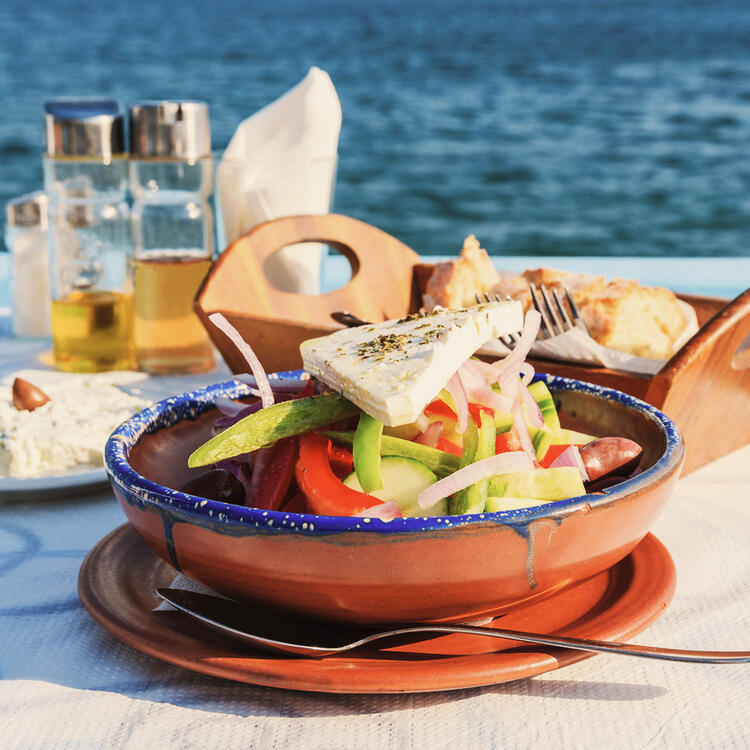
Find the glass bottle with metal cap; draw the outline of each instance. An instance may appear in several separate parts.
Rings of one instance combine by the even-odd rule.
[[[44,106],[45,135],[44,184],[49,200],[49,228],[52,305],[52,333],[55,364],[59,369],[78,372],[133,368],[132,282],[130,276],[130,230],[127,200],[127,155],[125,146],[124,111],[121,103],[108,99],[61,100],[47,101]]]
[[[140,369],[157,374],[170,374],[206,371],[214,365],[213,348],[206,332],[193,309],[193,299],[212,262],[214,247],[213,216],[210,202],[213,178],[209,115],[206,103],[191,101],[145,101],[132,107],[130,113],[130,188],[133,199],[131,216],[134,260],[135,327],[136,358]]]
[[[50,291],[48,249],[47,195],[42,191],[36,191],[10,200],[6,205],[6,217],[5,240],[11,256],[11,276],[13,311],[13,334],[19,337],[44,337],[50,335]]]

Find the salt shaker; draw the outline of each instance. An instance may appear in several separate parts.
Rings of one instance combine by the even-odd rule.
[[[11,255],[11,273],[13,316],[13,334],[18,337],[44,337],[50,335],[50,294],[47,233],[47,195],[42,191],[36,191],[10,200],[6,205],[6,220],[5,241]]]
[[[127,197],[127,153],[125,143],[124,109],[119,102],[109,99],[60,100],[47,101],[44,106],[45,137],[44,184],[49,200],[49,229],[52,296],[52,335],[56,368],[70,371],[88,372],[133,368],[132,283],[130,276],[130,230]]]
[[[212,262],[214,247],[213,216],[210,200],[213,181],[209,113],[206,103],[194,101],[146,101],[134,105],[130,112],[130,152],[129,185],[134,200],[131,213],[135,307],[135,341],[138,368],[156,374],[174,374],[205,371],[214,365],[213,349],[208,335],[193,309],[193,300]]]

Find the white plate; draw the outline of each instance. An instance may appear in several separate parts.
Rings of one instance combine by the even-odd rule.
[[[0,478],[0,504],[15,501],[60,499],[75,496],[91,494],[98,491],[106,490],[109,486],[107,475],[104,467],[100,467],[81,472],[54,476],[27,478],[20,478],[6,477]]]

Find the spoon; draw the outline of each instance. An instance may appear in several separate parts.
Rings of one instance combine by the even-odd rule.
[[[424,624],[410,625],[384,630],[295,622],[287,615],[264,617],[263,613],[252,612],[249,606],[216,596],[170,588],[159,588],[155,591],[161,598],[181,611],[217,631],[263,651],[279,652],[299,656],[319,658],[356,649],[379,640],[418,634],[460,633],[501,638],[550,646],[678,661],[705,663],[727,663],[750,662],[750,651],[704,651],[673,649],[554,635],[539,634],[513,630],[458,624]],[[247,632],[248,623],[255,632]]]

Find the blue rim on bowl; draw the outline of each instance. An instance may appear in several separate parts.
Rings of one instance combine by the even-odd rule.
[[[452,527],[491,522],[522,528],[540,517],[559,519],[587,504],[591,507],[610,503],[623,496],[646,488],[653,480],[679,466],[684,452],[684,444],[678,428],[665,414],[640,399],[606,387],[557,376],[537,374],[534,380],[544,380],[551,389],[585,392],[634,408],[658,425],[665,440],[665,451],[655,463],[640,474],[599,493],[580,496],[523,509],[457,516],[399,518],[386,522],[376,518],[325,516],[264,510],[206,499],[163,486],[144,477],[135,471],[128,462],[129,452],[142,435],[171,426],[184,419],[194,419],[212,407],[216,397],[238,398],[250,395],[249,387],[237,381],[228,381],[165,399],[132,416],[113,432],[105,446],[105,466],[111,480],[140,505],[162,507],[167,504],[173,513],[200,518],[205,522],[207,517],[217,525],[245,528],[250,532],[259,529],[317,535],[362,531],[385,533],[402,533],[443,530]],[[301,378],[307,375],[300,370],[277,373],[270,377]]]

